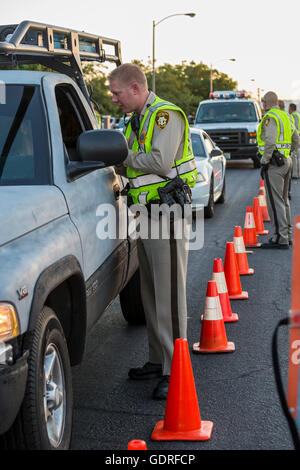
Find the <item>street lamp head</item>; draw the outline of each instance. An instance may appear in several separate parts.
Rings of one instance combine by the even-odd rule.
[[[185,13],[185,16],[188,16],[192,18],[196,16],[196,13]]]
[[[237,60],[234,58],[230,58],[229,60],[234,62],[235,61]]]

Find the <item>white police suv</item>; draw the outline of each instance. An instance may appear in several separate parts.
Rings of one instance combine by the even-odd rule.
[[[227,159],[246,159],[250,158],[253,160],[254,168],[260,167],[260,162],[257,143],[257,129],[261,116],[261,110],[259,104],[254,99],[250,99],[248,95],[245,91],[215,91],[208,96],[211,99],[200,102],[196,115],[194,126],[205,130],[216,144],[222,149]]]

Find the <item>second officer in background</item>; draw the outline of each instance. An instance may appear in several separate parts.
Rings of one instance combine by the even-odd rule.
[[[297,132],[291,119],[287,113],[279,108],[277,95],[273,92],[269,90],[262,99],[265,113],[259,126],[257,135],[258,139],[259,150],[261,154],[262,176],[265,182],[268,210],[269,210],[274,231],[274,238],[271,238],[268,243],[263,243],[261,248],[271,248],[288,249],[290,244],[292,244],[292,232],[290,206],[288,195],[290,181],[292,169],[292,164],[290,156],[291,151],[297,149],[299,145],[299,137]]]
[[[292,178],[300,178],[300,150],[298,147],[298,150],[296,150],[291,154],[293,166],[292,174]],[[294,121],[295,127],[298,133],[299,136],[300,134],[300,114],[297,110],[297,107],[295,103],[290,103],[289,108],[289,113],[292,117]]]

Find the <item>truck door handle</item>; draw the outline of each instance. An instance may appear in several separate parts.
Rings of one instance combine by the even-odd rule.
[[[120,198],[120,194],[121,192],[119,184],[115,184],[113,187],[114,195],[116,200],[118,200]]]

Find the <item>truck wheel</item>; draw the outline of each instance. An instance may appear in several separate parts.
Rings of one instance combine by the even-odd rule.
[[[125,287],[119,294],[121,307],[123,315],[125,319],[129,324],[134,325],[140,325],[145,324],[145,315],[141,295],[141,290],[139,270],[137,270]]]
[[[208,205],[205,207],[204,208],[204,214],[205,218],[212,218],[214,215],[214,185],[213,178],[211,178],[210,185],[210,189]]]
[[[6,439],[7,447],[35,450],[68,449],[71,441],[73,400],[72,391],[72,377],[68,351],[63,331],[57,316],[50,308],[44,307],[38,319],[36,327],[32,335],[28,363],[28,376],[25,397],[19,414],[13,426],[13,430],[8,432]],[[8,440],[13,431],[14,444]]]
[[[260,159],[258,155],[256,155],[256,156],[252,158],[253,162],[254,169],[255,168],[260,168],[261,166]]]

